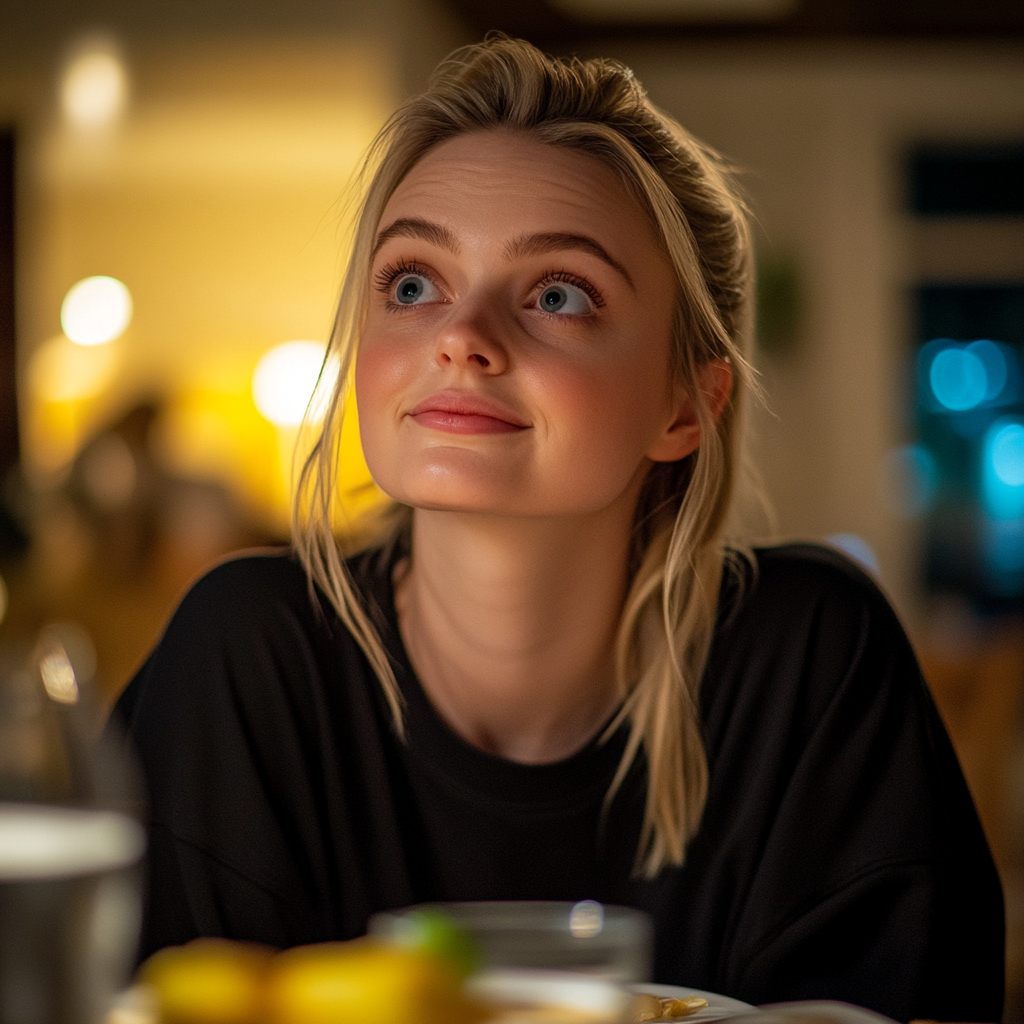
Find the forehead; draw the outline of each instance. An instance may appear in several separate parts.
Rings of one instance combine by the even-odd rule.
[[[544,143],[528,136],[495,131],[461,136],[445,142],[424,156],[399,184],[386,207],[381,223],[383,228],[398,217],[415,216],[435,220],[455,228],[482,228],[509,236],[533,231],[582,233],[611,245],[624,254],[658,247],[649,218],[610,168],[588,154]]]

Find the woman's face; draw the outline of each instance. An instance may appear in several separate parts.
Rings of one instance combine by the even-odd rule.
[[[565,516],[597,512],[619,502],[634,502],[651,461],[680,459],[695,448],[700,438],[689,405],[670,375],[670,334],[676,290],[675,276],[658,247],[647,217],[605,166],[589,156],[506,133],[490,132],[460,137],[435,148],[410,171],[385,207],[372,264],[368,314],[356,361],[356,388],[362,444],[373,476],[388,495],[414,507],[531,516]]]

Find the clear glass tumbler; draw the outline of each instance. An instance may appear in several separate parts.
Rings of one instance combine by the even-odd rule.
[[[649,981],[652,955],[652,935],[649,917],[638,910],[586,900],[578,903],[529,901],[447,903],[434,905],[455,920],[475,941],[482,957],[484,969],[535,969],[587,975],[619,984]],[[403,918],[410,909],[377,915],[371,921],[370,932],[382,937],[399,938],[404,927]]]
[[[48,630],[30,655],[0,651],[0,1024],[94,1024],[104,1016],[115,992],[125,983],[134,958],[139,926],[139,864],[145,847],[144,831],[134,816],[140,806],[129,760],[116,742],[99,736],[99,716],[57,630]]]

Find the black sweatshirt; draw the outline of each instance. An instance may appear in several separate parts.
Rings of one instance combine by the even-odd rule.
[[[382,690],[358,647],[323,597],[312,601],[303,569],[288,553],[256,554],[225,563],[196,583],[117,707],[140,753],[150,792],[149,880],[142,953],[205,934],[260,941],[279,947],[359,936],[373,912],[426,901],[588,898],[646,909],[655,921],[655,980],[710,989],[755,1003],[816,997],[846,1000],[900,1019],[999,1021],[1003,988],[1003,911],[1000,884],[959,767],[906,638],[886,599],[861,571],[831,550],[805,545],[759,550],[743,587],[727,577],[700,700],[710,777],[706,811],[681,869],[668,868],[651,881],[633,874],[644,804],[645,768],[638,760],[600,827],[601,805],[622,751],[625,730],[558,763],[527,766],[484,753],[463,741],[437,715],[412,672],[398,632],[389,566],[380,555],[353,564],[356,580],[376,618],[407,704],[407,742],[396,738]]]

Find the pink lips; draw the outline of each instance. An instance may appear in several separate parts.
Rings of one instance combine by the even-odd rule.
[[[490,434],[515,432],[525,429],[530,426],[509,410],[499,404],[478,396],[456,391],[443,391],[423,401],[413,408],[409,414],[418,424],[427,428],[456,434]]]

